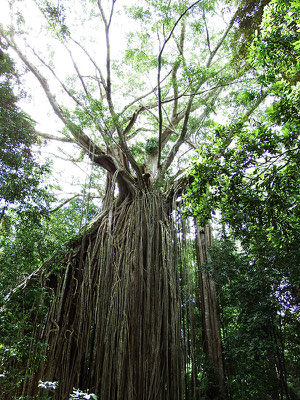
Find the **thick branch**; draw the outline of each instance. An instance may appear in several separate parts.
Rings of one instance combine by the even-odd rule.
[[[188,135],[188,123],[191,112],[192,112],[198,108],[198,106],[193,104],[193,97],[191,97],[187,107],[184,111],[184,120],[180,135],[176,142],[170,151],[166,160],[163,165],[161,172],[161,176],[163,176],[173,161],[178,151],[182,144],[186,142],[187,138],[191,135]],[[211,106],[216,100],[222,89],[217,89],[214,94],[210,92],[209,97],[211,97]],[[205,118],[207,114],[207,109],[205,109],[200,117],[200,120]]]
[[[126,127],[124,131],[124,135],[125,137],[127,136],[134,125],[140,113],[144,111],[145,109],[144,107],[140,107],[133,115]]]
[[[126,142],[124,133],[121,128],[119,121],[118,115],[115,111],[114,105],[112,100],[111,85],[111,68],[110,45],[110,39],[109,32],[116,0],[112,0],[112,5],[109,20],[108,22],[101,4],[101,0],[98,0],[97,2],[100,13],[104,23],[105,28],[106,46],[106,70],[107,74],[106,85],[106,95],[109,108],[112,117],[117,131],[120,142],[121,149],[128,159],[136,173],[138,181],[142,186],[144,181],[139,167],[131,153],[128,147]]]
[[[269,93],[269,89],[268,89],[263,92],[262,92],[250,109],[244,114],[243,119],[246,120],[248,119],[250,115],[254,112],[261,103],[265,100]]]
[[[186,137],[186,139],[190,138],[192,133],[195,132],[197,136],[200,130],[199,126],[199,124],[201,128],[204,125],[202,125],[204,121],[209,114],[211,110],[211,109],[215,104],[219,96],[223,89],[221,86],[220,88],[216,88],[211,94],[210,102],[209,103],[197,120],[190,129],[191,134]]]
[[[172,119],[176,116],[178,108],[178,91],[177,72],[178,70],[180,65],[180,61],[178,61],[174,63],[172,71],[172,81],[174,97],[174,101],[172,113]],[[183,55],[183,51],[185,35],[185,24],[183,20],[182,22],[181,31],[179,44],[178,45],[178,50],[180,55]]]
[[[110,108],[112,107],[111,88],[111,66],[110,47],[110,43],[109,32],[110,26],[112,19],[115,1],[116,0],[113,0],[112,5],[109,21],[107,21],[104,11],[101,4],[101,0],[98,0],[97,2],[100,13],[104,23],[105,28],[106,48],[106,71],[107,75],[106,82],[106,92],[107,98]]]
[[[175,157],[180,147],[184,142],[186,137],[187,129],[188,122],[192,108],[193,98],[191,98],[185,111],[183,126],[179,137],[174,145],[171,150],[166,160],[163,165],[162,169],[161,170],[161,176],[164,176],[165,173],[171,164]]]
[[[67,126],[67,119],[57,102],[54,95],[51,92],[48,83],[46,79],[40,72],[29,60],[22,52],[15,42],[13,38],[7,36],[0,27],[0,32],[1,34],[7,42],[10,47],[13,48],[19,57],[28,68],[34,75],[37,79],[41,85],[48,100],[55,113],[62,121]]]
[[[162,147],[166,146],[165,145],[168,141],[170,137],[175,131],[175,130],[178,125],[186,115],[187,108],[184,108],[183,110],[172,118],[170,123],[163,132],[162,139]],[[204,97],[203,101],[206,102],[212,97],[212,91],[216,89],[218,87],[213,87],[215,88],[209,89],[210,92]],[[193,102],[195,96],[197,96],[207,91],[199,92],[195,91],[197,92],[188,95],[190,99],[193,97],[192,102]],[[197,104],[193,104],[192,103],[190,112],[196,111],[199,107],[199,105]]]

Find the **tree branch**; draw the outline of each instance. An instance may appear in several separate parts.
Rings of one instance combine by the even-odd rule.
[[[70,91],[66,86],[59,78],[52,67],[44,61],[30,45],[26,43],[27,46],[31,49],[34,54],[43,65],[47,68],[48,68],[55,78],[60,84],[66,93],[73,99],[75,103],[82,107],[83,107],[83,105]]]
[[[80,196],[80,194],[76,194],[70,198],[66,200],[62,203],[53,209],[49,211],[49,215],[50,214],[54,213],[60,209],[65,205],[75,198]]]
[[[110,26],[112,19],[114,7],[116,0],[112,0],[112,5],[110,15],[108,23],[104,11],[101,4],[101,0],[97,0],[98,7],[105,26],[106,48],[106,70],[107,74],[106,85],[106,95],[109,108],[112,117],[117,131],[120,142],[121,149],[126,156],[133,168],[136,173],[137,178],[140,184],[144,186],[144,181],[139,167],[131,153],[127,145],[124,134],[122,130],[120,125],[118,116],[115,111],[114,106],[112,99],[111,86],[111,69],[110,46],[110,41],[109,32]]]
[[[168,141],[171,135],[175,130],[178,125],[186,115],[187,108],[185,108],[173,118],[172,119],[170,125],[166,127],[166,128],[163,133],[162,138],[162,147],[166,146],[165,145]],[[203,102],[207,102],[214,94],[212,94],[212,91],[217,89],[219,87],[214,87],[214,88],[206,90],[202,92],[196,92],[188,95],[191,99],[191,96],[196,97],[196,96],[206,92],[209,90],[209,93],[204,97]],[[198,103],[193,105],[193,104],[192,103],[190,113],[196,111],[199,107]],[[221,88],[223,87],[222,85]]]
[[[174,101],[172,113],[172,119],[176,116],[178,108],[178,89],[177,76],[177,72],[179,68],[181,62],[179,61],[174,63],[172,70],[172,83],[173,87]],[[180,40],[178,46],[177,45],[178,49],[180,55],[183,55],[183,51],[185,35],[185,24],[183,19],[182,21]]]
[[[205,12],[203,9],[203,18],[205,26],[206,36],[207,44],[210,55],[212,54],[211,50],[210,41],[209,34],[208,30],[207,23],[205,16]]]
[[[102,84],[105,91],[106,91],[106,83],[104,77],[100,68],[95,61],[88,52],[79,42],[72,38],[70,38],[86,55],[94,66],[98,72],[100,77],[101,83]]]
[[[158,56],[158,72],[157,76],[158,98],[158,109],[159,121],[159,125],[158,152],[158,169],[160,168],[161,152],[162,146],[161,148],[162,140],[162,107],[161,88],[160,83],[161,65],[162,55],[165,47],[168,42],[173,34],[178,24],[182,19],[194,6],[198,4],[201,0],[199,0],[195,2],[182,13],[177,20],[173,26],[168,36],[165,40],[162,46]]]
[[[242,116],[241,120],[244,122],[246,122],[250,116],[257,108],[266,98],[268,95],[269,90],[268,89],[261,93],[261,94],[249,110]],[[229,132],[226,139],[224,140],[224,144],[221,149],[220,153],[220,157],[226,149],[231,143],[234,138],[234,132]]]
[[[228,26],[220,40],[217,44],[215,48],[211,53],[210,51],[210,56],[207,62],[206,67],[207,68],[209,68],[214,57],[223,43],[226,38],[236,19],[240,11],[240,8],[238,8],[230,21]]]
[[[166,171],[169,167],[174,159],[181,145],[184,143],[187,131],[187,128],[188,122],[192,108],[193,98],[191,98],[185,111],[184,118],[183,127],[182,127],[180,135],[176,142],[170,151],[167,158],[163,164],[161,171],[160,176],[164,176],[166,172]]]
[[[184,118],[183,126],[179,137],[174,145],[170,151],[167,158],[163,164],[161,172],[162,177],[173,161],[181,145],[186,142],[187,137],[190,137],[187,133],[188,123],[191,112],[195,111],[198,107],[197,105],[193,105],[193,99],[191,97],[187,107],[182,114],[182,119]],[[212,97],[212,102],[215,102],[221,90],[222,89],[218,89],[215,94],[210,93],[208,97]],[[207,114],[207,109],[205,109],[199,119],[204,119]]]
[[[124,131],[124,135],[125,137],[127,136],[134,125],[137,119],[139,114],[145,110],[145,108],[144,107],[140,107],[133,115],[129,122]]]
[[[107,75],[106,80],[106,90],[107,100],[110,108],[113,110],[113,105],[111,95],[111,65],[110,48],[110,44],[109,31],[112,19],[115,1],[116,0],[113,0],[112,5],[109,21],[108,23],[104,12],[104,11],[101,4],[101,0],[97,0],[98,7],[103,21],[104,23],[105,30],[106,46],[106,71]],[[112,117],[114,113],[115,112],[112,112]]]
[[[147,97],[153,93],[157,90],[157,84],[155,87],[148,92],[142,95],[135,99],[124,107],[120,114],[121,115],[129,108],[136,103],[142,100]],[[148,105],[144,105],[145,109],[148,108],[152,108],[157,107],[157,102],[154,104]],[[161,81],[162,84],[168,77],[172,72],[171,70]]]
[[[70,50],[66,45],[64,42],[63,45],[69,54],[70,57],[75,70],[80,81],[82,85],[84,91],[88,99],[90,96],[90,94],[85,83],[83,78],[75,61]]]
[[[50,134],[45,133],[35,130],[35,133],[39,136],[44,138],[48,140],[53,140],[57,141],[70,143],[74,143],[75,142],[71,139],[66,137],[60,137],[54,136]]]

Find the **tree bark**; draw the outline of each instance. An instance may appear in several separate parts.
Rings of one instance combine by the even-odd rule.
[[[58,400],[66,400],[74,387],[96,393],[99,399],[114,400],[182,400],[182,382],[180,299],[178,288],[177,257],[174,247],[177,237],[164,196],[160,193],[154,191],[150,193],[142,193],[134,199],[123,202],[121,206],[117,206],[112,203],[104,212],[92,234],[84,236],[81,243],[68,254],[57,277],[53,276],[50,281],[55,294],[47,318],[41,340],[49,344],[45,364],[32,379],[33,384],[27,388],[27,395],[37,395],[38,391],[35,383],[40,379],[44,381],[58,381]]]
[[[209,225],[206,225],[205,228],[196,227],[196,242],[197,258],[199,266],[199,279],[201,303],[202,323],[202,336],[203,350],[209,365],[209,382],[206,393],[208,399],[221,399],[225,398],[225,379],[221,340],[221,335],[219,310],[216,286],[210,274],[204,271],[202,267],[209,259],[208,249],[212,244],[211,230]]]

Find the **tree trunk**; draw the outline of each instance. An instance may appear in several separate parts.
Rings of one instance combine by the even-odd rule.
[[[196,232],[197,246],[197,257],[200,268],[199,274],[199,278],[201,302],[202,324],[202,332],[203,350],[209,365],[208,378],[209,383],[207,388],[206,393],[208,399],[220,399],[225,398],[225,378],[222,352],[220,323],[218,302],[216,286],[210,274],[200,269],[208,260],[208,247],[210,247],[212,243],[211,232],[209,225],[202,229],[197,226]]]
[[[42,341],[48,343],[46,361],[32,381],[59,381],[58,400],[66,400],[74,387],[96,393],[99,399],[112,400],[182,400],[181,366],[180,301],[178,287],[176,243],[178,239],[164,196],[160,193],[154,191],[150,193],[143,193],[116,206],[111,191],[111,203],[106,196],[106,204],[110,204],[103,212],[92,232],[83,236],[82,242],[67,255],[58,278],[51,277],[49,285],[54,289],[54,297],[42,335]],[[35,384],[29,386],[26,394],[37,395],[37,388]]]

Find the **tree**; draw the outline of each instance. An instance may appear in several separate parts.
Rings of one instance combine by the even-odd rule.
[[[177,1],[170,4],[148,1],[143,6],[135,3],[125,10],[133,29],[128,34],[128,41],[122,58],[114,59],[111,37],[118,4],[115,0],[109,3],[97,1],[55,4],[47,0],[33,2],[46,20],[39,33],[47,33],[41,47],[51,38],[68,56],[74,75],[65,80],[59,75],[56,58],[31,46],[29,23],[21,3],[16,4],[16,22],[12,27],[0,29],[1,36],[39,82],[52,109],[61,122],[67,139],[72,140],[86,153],[94,164],[106,171],[106,188],[99,217],[84,229],[79,237],[70,244],[71,248],[60,262],[61,268],[49,268],[45,286],[52,290],[53,301],[48,300],[49,310],[43,329],[36,334],[48,347],[44,361],[22,384],[22,395],[37,395],[39,379],[48,381],[59,380],[58,398],[65,399],[74,387],[89,388],[102,398],[143,399],[183,399],[181,348],[190,349],[189,327],[181,331],[181,297],[177,250],[182,248],[178,228],[183,226],[177,203],[188,180],[184,175],[186,150],[195,148],[211,123],[216,107],[220,105],[223,91],[230,86],[236,89],[251,77],[236,72],[229,46],[230,39],[243,7],[219,10],[214,2]],[[84,40],[79,40],[76,28],[78,15],[83,26],[95,24],[95,32],[104,32],[101,44],[106,43],[105,55],[98,53],[99,48]],[[187,352],[185,369],[192,372],[194,383],[193,398],[198,398],[197,385],[198,376],[192,349]],[[265,93],[255,96],[241,111],[248,116],[265,97]],[[218,26],[209,23],[219,14],[226,20]],[[25,284],[30,287],[33,277]],[[22,43],[27,34],[29,39]]]
[[[299,385],[296,378],[299,361],[298,356],[299,341],[296,334],[299,329],[299,319],[289,287],[285,284],[280,284],[282,277],[278,267],[269,268],[270,260],[264,262],[254,254],[252,249],[245,247],[243,251],[237,247],[235,238],[226,233],[215,239],[214,244],[210,251],[211,260],[205,266],[206,271],[210,273],[218,288],[223,352],[229,398],[234,399],[282,399],[288,398],[295,399],[299,397]]]
[[[255,70],[263,87],[268,87],[274,102],[252,121],[247,121],[243,118],[227,125],[216,125],[212,134],[202,146],[191,170],[193,182],[187,196],[192,205],[190,210],[204,225],[218,210],[225,232],[238,241],[247,255],[248,260],[241,262],[237,274],[243,276],[242,270],[246,271],[241,292],[237,288],[242,283],[234,270],[219,269],[219,273],[229,279],[229,286],[223,282],[223,293],[233,293],[228,306],[231,310],[238,304],[232,299],[237,298],[240,308],[233,313],[237,316],[236,333],[225,336],[225,352],[238,359],[238,343],[243,341],[244,350],[239,350],[242,354],[250,350],[245,341],[252,344],[251,354],[258,366],[257,373],[252,364],[249,378],[238,383],[243,390],[249,390],[252,385],[248,383],[263,373],[258,370],[270,371],[272,384],[267,392],[266,383],[255,381],[260,388],[260,397],[269,396],[273,399],[298,397],[294,392],[295,385],[288,385],[290,372],[295,368],[286,359],[288,352],[284,351],[285,346],[289,347],[283,334],[285,321],[289,321],[289,332],[297,329],[294,320],[298,311],[299,299],[297,295],[299,255],[299,119],[299,44],[297,33],[299,29],[299,6],[294,2],[283,2],[273,0],[266,9],[261,32],[257,32],[249,56],[249,62]],[[241,103],[249,102],[254,93],[248,87],[239,93]],[[236,342],[232,352],[226,346],[233,338]],[[258,398],[252,388],[247,394],[247,398]],[[264,328],[264,318],[269,318],[269,329]],[[294,353],[297,352],[298,341],[293,338]],[[264,343],[263,347],[253,345],[255,340]],[[245,378],[248,368],[242,368]],[[257,362],[264,357],[267,363]],[[286,364],[290,365],[290,371],[286,371]],[[236,366],[230,362],[233,371]]]
[[[225,373],[222,346],[220,319],[218,296],[216,284],[214,277],[205,267],[211,262],[211,257],[210,253],[212,245],[212,237],[210,225],[206,225],[204,229],[199,228],[198,224],[196,234],[196,247],[198,266],[199,270],[198,274],[199,278],[200,294],[201,298],[200,305],[202,321],[202,343],[203,351],[205,356],[206,364],[205,370],[207,375],[207,379],[205,391],[205,397],[209,399],[217,399],[225,397]]]

